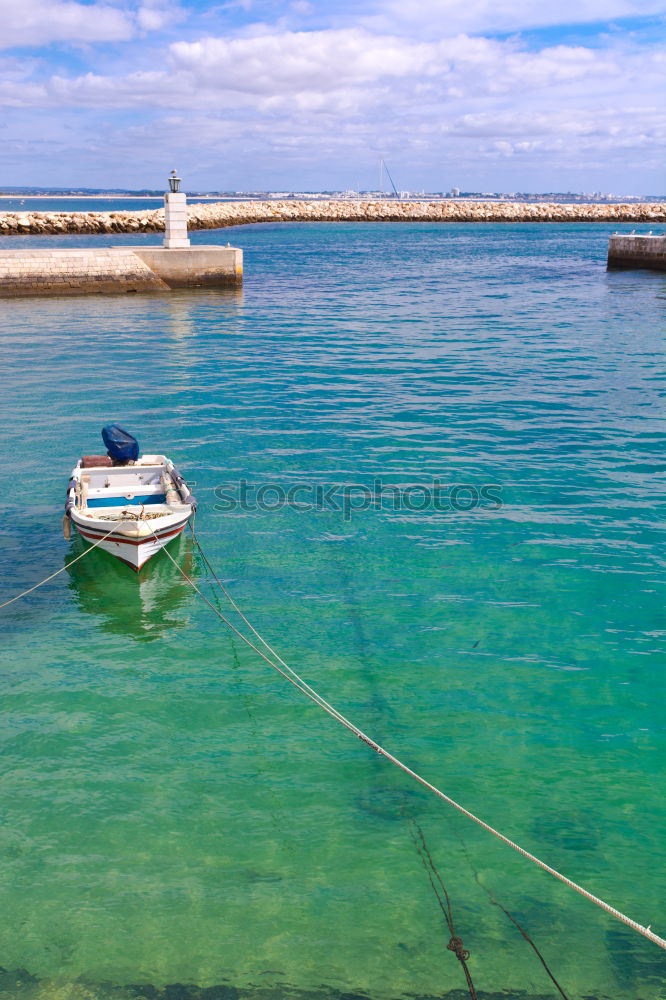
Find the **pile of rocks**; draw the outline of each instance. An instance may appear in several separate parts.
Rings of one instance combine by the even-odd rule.
[[[637,224],[658,224],[666,221],[666,203],[600,204],[522,203],[514,202],[425,201],[415,202],[353,200],[335,201],[295,201],[281,200],[198,204],[188,205],[188,225],[191,230],[217,229],[242,224],[285,221],[332,222],[366,221],[414,222],[625,222]],[[157,232],[164,230],[164,211],[160,209],[148,211],[42,213],[30,212],[0,213],[0,235],[32,234],[105,233]]]
[[[50,213],[28,212],[0,213],[0,235],[35,234],[62,234],[156,232],[164,229],[164,210],[152,210],[150,211],[130,211],[106,213],[86,212]]]

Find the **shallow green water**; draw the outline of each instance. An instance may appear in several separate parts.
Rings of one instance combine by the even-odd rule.
[[[464,805],[631,916],[664,934],[664,678],[665,648],[663,525],[666,279],[661,274],[605,272],[606,226],[282,225],[224,232],[247,252],[243,293],[3,302],[0,317],[4,423],[0,451],[5,477],[0,602],[83,551],[59,534],[66,476],[79,454],[98,450],[100,425],[114,419],[136,433],[146,451],[166,450],[198,488],[200,541],[252,620],[294,667],[358,724]],[[535,953],[492,898],[513,915],[537,945],[566,996],[636,1000],[666,996],[666,956],[403,778],[300,696],[224,630],[161,554],[137,577],[103,553],[93,552],[43,590],[3,611],[1,663],[0,930],[0,995],[124,995],[131,984],[227,986],[214,996],[365,993],[373,997],[468,995],[414,837],[419,826],[449,892],[457,932],[471,953],[469,968],[479,995],[560,997]],[[377,478],[386,486],[496,487],[502,500],[465,510],[302,510],[220,510],[214,487],[301,486],[300,501],[336,483],[371,487]],[[204,587],[206,579],[189,537],[170,550]]]

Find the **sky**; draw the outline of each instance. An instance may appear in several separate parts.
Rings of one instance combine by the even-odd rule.
[[[666,0],[324,0],[0,0],[0,189],[5,186],[164,188],[169,170],[177,168],[187,190],[365,190],[378,188],[383,157],[399,190],[537,192],[560,191],[660,194],[666,191],[664,151],[666,132]]]

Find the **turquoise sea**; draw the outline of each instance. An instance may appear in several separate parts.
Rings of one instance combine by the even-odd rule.
[[[607,272],[605,225],[279,225],[197,234],[194,242],[232,241],[246,250],[243,291],[71,299],[7,300],[0,307],[3,500],[0,603],[82,553],[81,540],[63,541],[60,522],[68,473],[79,455],[100,450],[102,424],[115,420],[137,435],[145,452],[166,451],[196,487],[198,535],[211,561],[254,624],[292,666],[356,723],[448,794],[555,867],[637,920],[665,934],[666,809],[664,491],[666,476],[666,276],[647,272]],[[352,1000],[463,999],[470,995],[423,858],[425,844],[442,879],[478,998],[666,999],[666,954],[561,885],[399,773],[299,694],[225,629],[161,552],[139,576],[96,550],[29,597],[0,612],[0,959],[1,1000]],[[207,595],[214,592],[189,535],[170,549]],[[156,241],[155,237],[70,237],[67,246]],[[3,239],[3,246],[52,245],[44,238]]]

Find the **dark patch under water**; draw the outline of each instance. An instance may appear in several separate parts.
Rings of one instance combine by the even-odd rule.
[[[227,983],[205,987],[190,984],[174,983],[159,987],[151,984],[139,984],[117,985],[109,983],[94,983],[78,979],[77,984],[100,1000],[374,1000],[368,993],[353,991],[343,991],[324,986],[314,990],[302,990],[285,985],[265,987],[237,987]],[[44,988],[52,981],[39,979],[23,969],[11,970],[0,968],[0,997],[9,999],[16,997],[28,996],[37,991],[44,997]],[[537,994],[512,990],[513,991],[489,992],[477,991],[478,1000],[554,1000],[556,994],[550,993]],[[463,989],[456,989],[436,996],[416,994],[407,994],[401,997],[382,998],[382,1000],[469,1000],[469,992]],[[579,1000],[612,1000],[612,998],[595,994],[585,994]],[[62,985],[53,982],[54,990]]]

